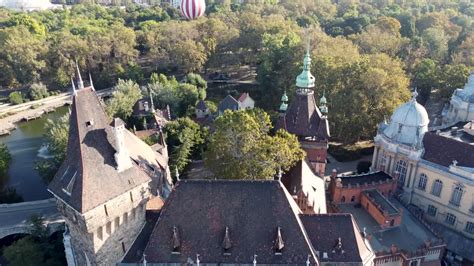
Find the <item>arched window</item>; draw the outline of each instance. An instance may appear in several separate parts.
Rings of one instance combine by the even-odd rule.
[[[438,197],[440,197],[443,185],[442,180],[441,182],[438,178],[433,184],[432,188],[431,193],[432,194]]]
[[[352,196],[351,198],[351,202],[354,202],[355,200],[355,196]]]
[[[426,190],[427,178],[426,174],[422,173],[420,176],[418,184],[418,189],[423,190],[423,191]]]
[[[345,200],[345,196],[342,196],[341,199],[341,203],[344,203],[346,199]]]
[[[405,183],[405,179],[407,174],[407,162],[402,160],[399,160],[396,165],[395,171],[399,174],[398,179],[399,184],[403,185]]]
[[[463,188],[459,185],[455,187],[452,193],[451,200],[450,199],[450,204],[457,206],[460,206],[460,204],[463,192]]]

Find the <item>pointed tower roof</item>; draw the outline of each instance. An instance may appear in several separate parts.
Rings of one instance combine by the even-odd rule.
[[[296,82],[296,86],[300,88],[304,88],[306,89],[313,88],[315,85],[315,77],[311,74],[310,69],[311,67],[310,46],[308,42],[307,50],[304,59],[303,70],[301,74],[297,76]]]
[[[106,114],[100,100],[94,91],[89,87],[78,91],[73,98],[71,109],[67,154],[65,159],[49,186],[49,190],[54,196],[59,198],[80,213],[86,212],[130,190],[139,185],[154,180],[155,176],[147,175],[148,167],[158,170],[167,168],[167,161],[132,133],[124,129],[124,143],[132,160],[139,163],[132,163],[132,167],[121,172],[117,171],[114,156],[117,150],[111,124],[112,120]],[[170,181],[155,177],[156,181],[170,185]],[[118,119],[113,122],[120,123]]]
[[[314,91],[310,88],[314,87],[314,77],[310,72],[311,59],[309,53],[309,44],[305,55],[303,72],[297,77],[297,84],[298,88],[295,96],[293,100],[289,105],[284,115],[281,115],[276,125],[276,129],[284,129],[291,133],[296,135],[299,137],[310,137],[318,141],[327,141],[330,136],[329,129],[329,124],[326,116],[322,114],[316,103],[314,96]]]
[[[72,88],[73,96],[76,96],[77,94],[77,93],[74,82],[72,77],[71,75],[71,80]]]

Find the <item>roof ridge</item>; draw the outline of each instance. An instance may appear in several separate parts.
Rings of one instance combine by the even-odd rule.
[[[82,183],[80,187],[81,187],[81,210],[77,210],[78,212],[82,213],[83,206],[84,200],[84,189],[85,189],[83,184],[84,182],[84,177],[86,174],[84,170],[85,166],[83,158],[83,154],[82,145],[79,140],[78,144],[79,159],[78,170],[82,178],[76,179],[76,183],[78,179]],[[77,135],[78,139],[80,140],[81,139],[79,129],[79,123],[77,105],[77,98],[79,95],[79,90],[76,95],[73,96],[74,98],[73,104],[75,113],[75,119]],[[69,141],[68,139],[68,143],[69,145]],[[72,191],[71,189],[71,193],[72,195]]]

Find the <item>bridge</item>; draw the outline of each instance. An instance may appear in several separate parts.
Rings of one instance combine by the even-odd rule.
[[[54,198],[49,198],[51,199],[10,204],[0,204],[0,239],[13,234],[29,234],[30,225],[29,220],[31,216],[35,215],[42,216],[46,225],[50,230],[51,233],[62,230],[64,221],[57,209]]]

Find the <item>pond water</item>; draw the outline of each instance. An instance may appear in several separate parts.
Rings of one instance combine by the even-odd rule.
[[[49,155],[47,149],[43,146],[44,142],[44,126],[47,119],[55,120],[68,112],[68,107],[64,106],[59,108],[54,112],[45,115],[38,119],[25,122],[17,123],[17,129],[12,131],[10,135],[0,137],[0,143],[5,143],[11,153],[12,159],[10,165],[9,172],[7,177],[0,177],[0,189],[6,186],[11,187],[16,189],[17,193],[23,197],[24,201],[29,201],[45,199],[52,197],[47,190],[47,186],[34,168],[36,161],[42,158],[47,158]]]

